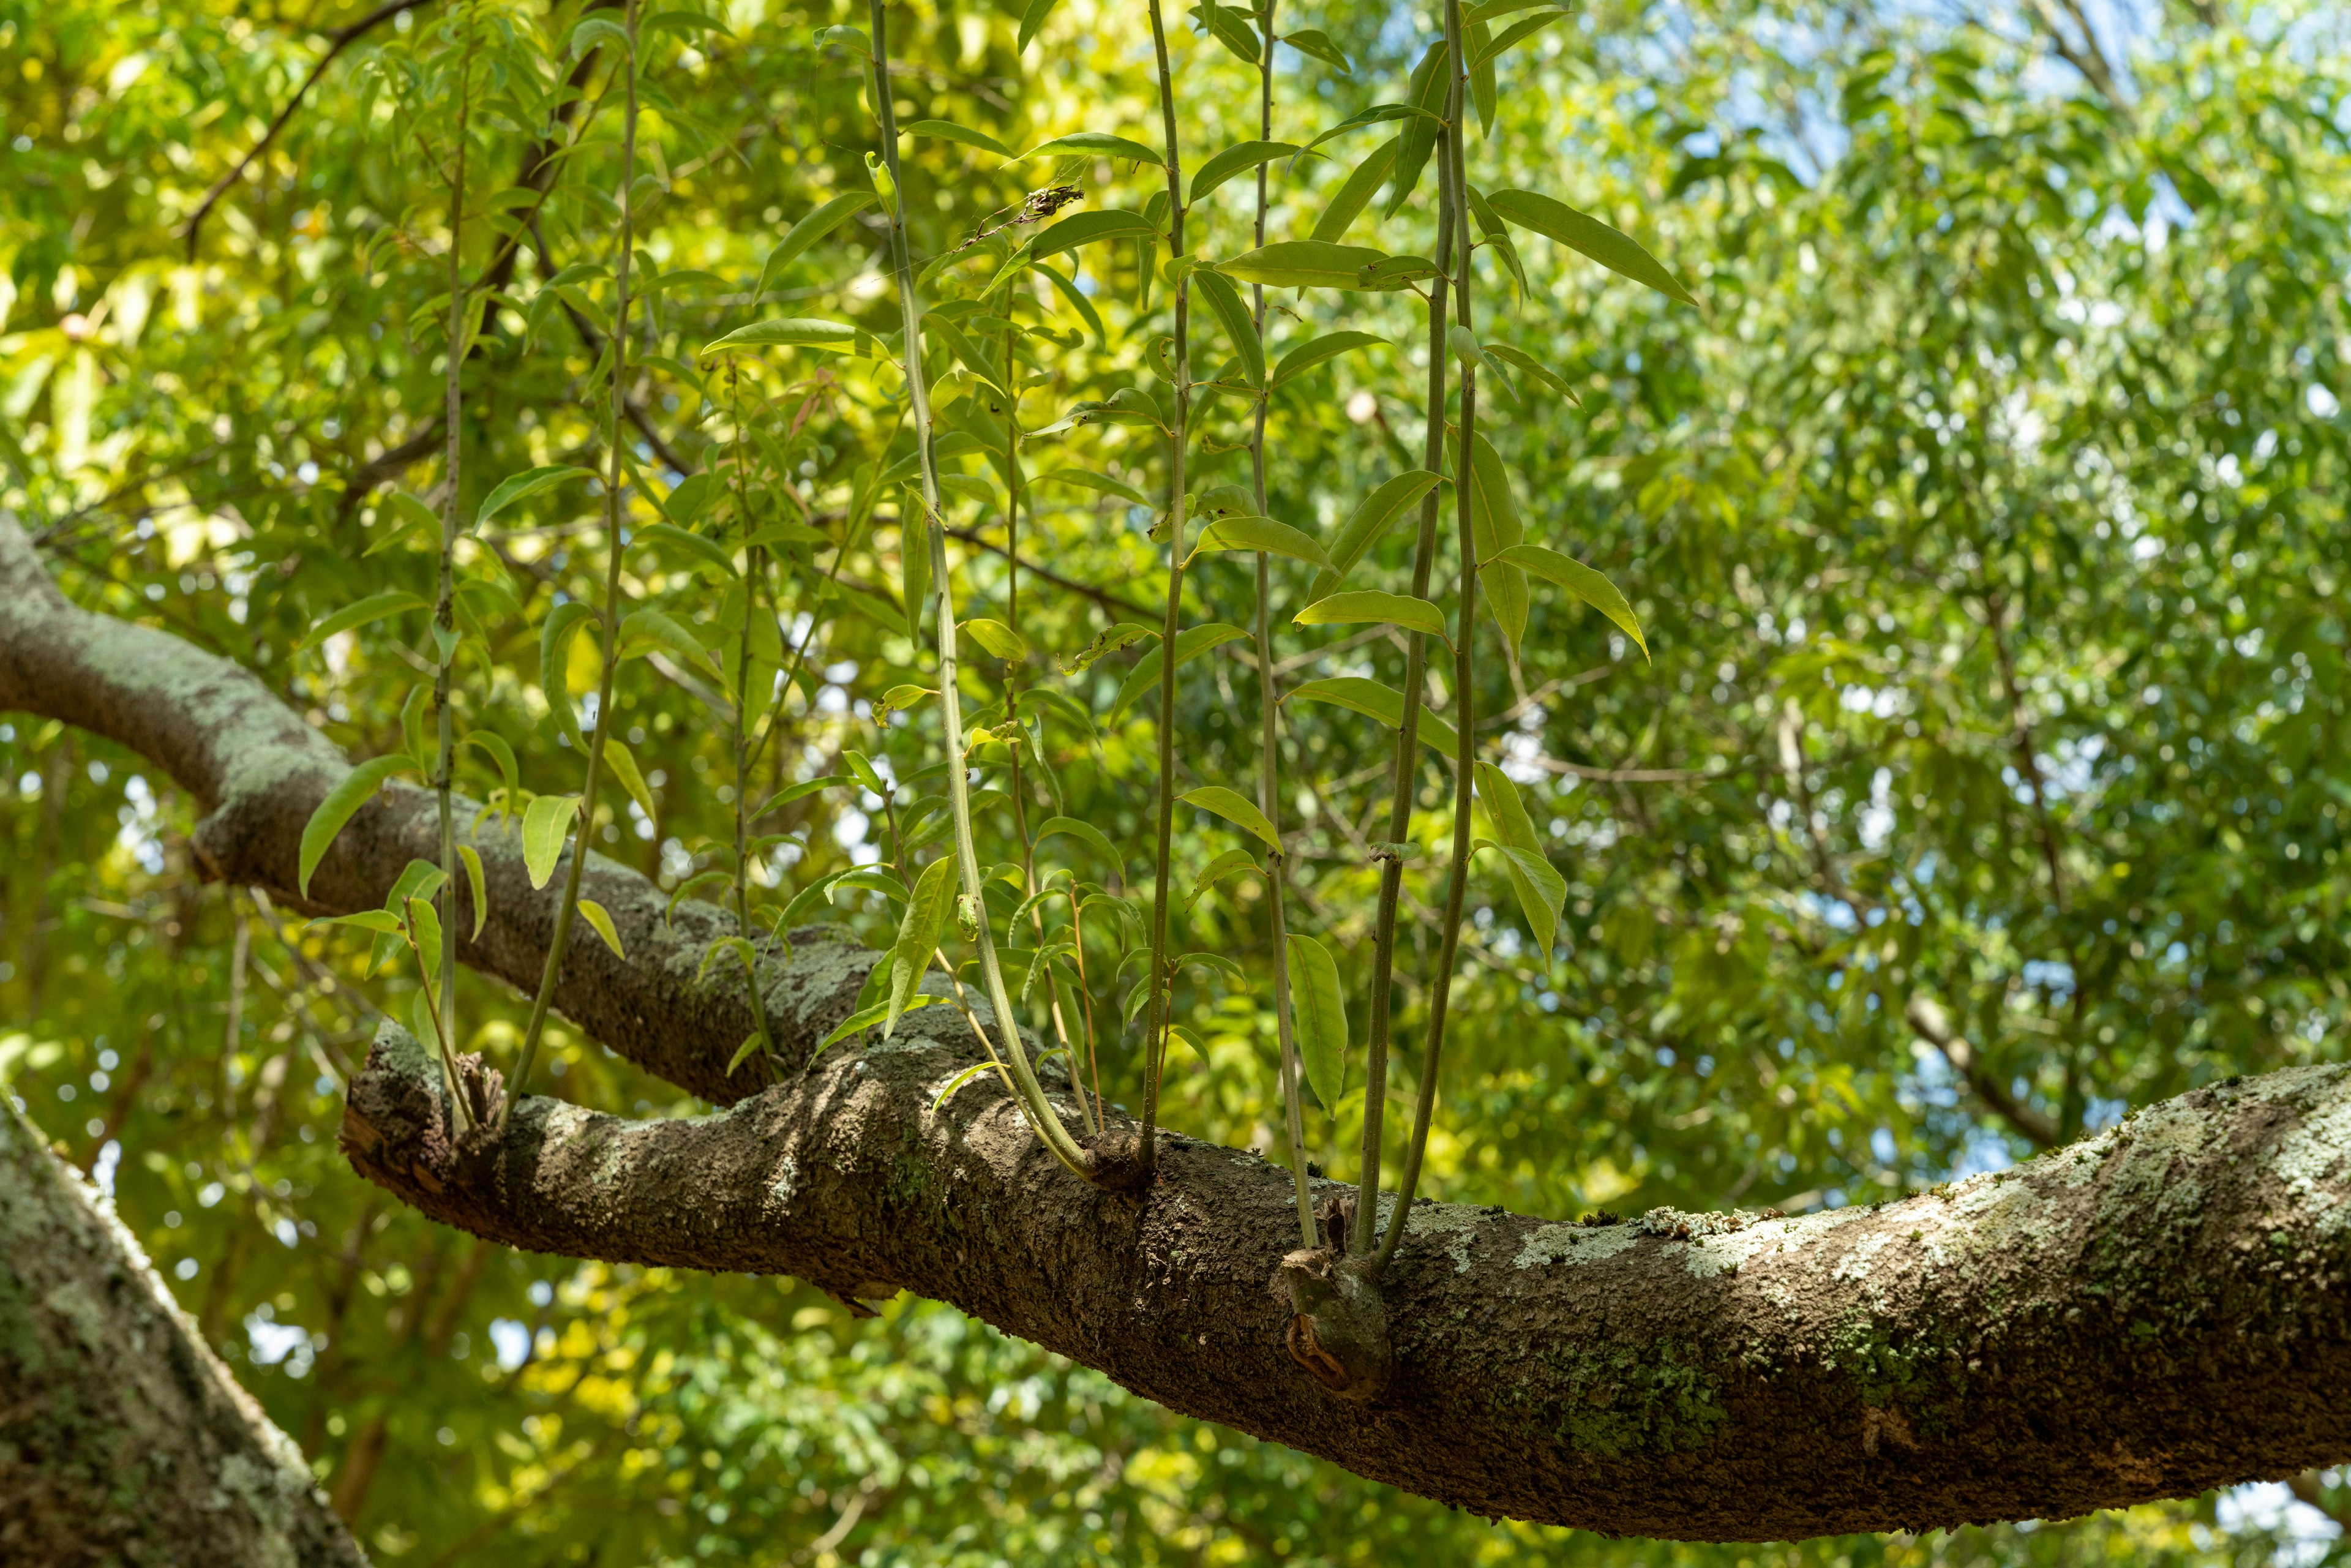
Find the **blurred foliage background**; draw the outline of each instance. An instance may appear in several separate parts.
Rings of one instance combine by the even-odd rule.
[[[1557,951],[1534,954],[1505,885],[1481,871],[1429,1181],[1438,1197],[1562,1213],[1865,1203],[1996,1166],[2230,1073],[2341,1059],[2346,1011],[2346,277],[2351,257],[2343,13],[2331,7],[1598,1],[1506,59],[1493,130],[1469,150],[1473,179],[1548,191],[1640,236],[1705,302],[1697,312],[1526,239],[1523,294],[1498,268],[1482,329],[1543,360],[1582,405],[1498,399],[1489,431],[1521,483],[1531,536],[1607,570],[1639,608],[1653,665],[1593,615],[1539,600],[1521,658],[1485,660],[1489,747],[1527,792],[1569,878]],[[516,1256],[433,1228],[358,1181],[333,1150],[341,1083],[413,981],[241,889],[205,885],[189,862],[190,804],[141,759],[50,724],[0,723],[0,1065],[37,1120],[111,1195],[208,1337],[310,1456],[380,1562],[659,1563],[2318,1562],[2342,1553],[2351,1491],[2337,1473],[2061,1525],[1698,1549],[1466,1519],[1284,1450],[1168,1414],[956,1313],[904,1298],[863,1322],[787,1282]],[[338,31],[371,13],[338,4],[0,2],[0,497],[82,603],[167,628],[255,669],[356,756],[390,749],[428,653],[419,626],[387,622],[304,646],[305,629],[388,588],[430,592],[431,554],[394,536],[381,486],[434,495],[441,427],[445,206],[431,5],[351,40],[192,238],[189,218],[258,141]],[[895,616],[897,497],[859,491],[857,472],[909,448],[880,382],[783,358],[709,371],[695,350],[765,306],[891,324],[875,231],[854,225],[763,278],[782,232],[839,190],[872,147],[858,60],[816,30],[863,13],[797,0],[739,0],[648,33],[646,275],[632,457],[665,486],[705,470],[744,422],[757,507],[832,538],[781,562],[786,635],[814,652],[767,761],[778,783],[834,772],[845,748],[912,782],[939,752],[926,710],[877,724],[874,703],[925,666]],[[465,374],[468,495],[532,464],[595,460],[610,259],[610,60],[563,55],[577,4],[485,5],[517,64],[475,131],[491,205],[538,202],[538,222],[473,225],[465,264],[495,276]],[[907,10],[895,17],[901,120],[944,119],[1019,148],[1081,127],[1157,140],[1140,8],[1064,0],[1024,52],[1024,6]],[[1278,336],[1361,327],[1389,339],[1275,395],[1269,484],[1279,517],[1326,529],[1386,473],[1418,465],[1422,350],[1398,296],[1284,300]],[[536,619],[601,556],[578,494],[533,499],[463,558],[486,613],[465,723],[500,730],[523,756],[524,784],[572,789],[577,770],[541,693]],[[1286,704],[1300,904],[1341,956],[1359,1030],[1386,732],[1341,709]],[[689,678],[632,665],[616,701],[657,810],[600,822],[601,846],[668,886],[716,863],[732,820],[731,758]],[[1043,651],[1072,654],[1102,628],[1156,617],[1150,509],[1040,480],[1023,519],[1018,618]],[[1127,657],[1022,678],[1060,691],[1032,801],[1144,842],[1155,715],[1114,706]],[[1178,1052],[1169,1120],[1205,1137],[1268,1147],[1279,1125],[1267,986],[1177,993],[1206,1060]],[[1145,383],[1165,292],[1145,300],[1130,246],[1088,253],[1089,322],[1056,292],[1020,306],[1087,343],[1032,340],[1039,407]],[[1287,6],[1353,69],[1285,51],[1277,135],[1396,98],[1435,21],[1421,7]],[[965,144],[904,143],[921,256],[946,252],[1044,178]],[[1186,779],[1248,788],[1257,730],[1245,643],[1188,665],[1176,717]],[[874,858],[884,802],[838,793],[784,809],[758,895],[773,910],[824,873]],[[1174,26],[1189,158],[1254,134],[1254,73],[1196,27]],[[1433,761],[1416,821],[1401,1036],[1408,1103],[1448,810]],[[691,1113],[676,1092],[559,1030],[551,1092],[622,1113]],[[958,504],[953,541],[968,613],[1009,616],[1013,585],[999,508]],[[1061,464],[1157,486],[1165,454],[1134,431],[1089,428],[1029,445],[1032,477]],[[1270,233],[1302,235],[1374,137],[1276,171]],[[1263,980],[1259,894],[1222,882],[1180,916]],[[1392,641],[1284,631],[1290,681],[1372,673],[1394,681]],[[468,975],[465,1014],[495,1060],[511,1054],[522,1008]],[[706,586],[643,551],[632,595],[706,618]],[[1194,572],[1187,615],[1245,621],[1246,565]],[[1361,1089],[1308,1122],[1334,1175],[1353,1176]],[[1060,167],[1099,206],[1140,206],[1150,183],[1092,160]],[[1433,244],[1426,199],[1355,231],[1392,252]],[[1203,215],[1208,254],[1246,246],[1247,181]],[[872,894],[826,912],[878,939],[895,924]],[[1233,837],[1191,824],[1178,890]],[[935,298],[976,293],[989,269],[950,266]],[[1132,1061],[1106,1060],[1113,1097],[1132,1097]]]

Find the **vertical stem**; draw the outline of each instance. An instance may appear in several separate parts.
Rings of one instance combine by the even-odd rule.
[[[638,0],[625,0],[626,76],[614,327],[609,342],[612,359],[608,432],[607,517],[607,570],[601,620],[603,651],[595,727],[590,737],[581,802],[571,838],[570,855],[543,973],[500,1121],[503,1125],[524,1090],[539,1045],[553,991],[575,920],[580,890],[593,829],[607,734],[612,722],[612,696],[618,661],[622,539],[624,469],[621,431],[624,409],[633,228],[632,194],[636,162]]]
[[[739,933],[747,943],[754,940],[747,899],[748,871],[747,855],[749,786],[747,710],[754,619],[759,611],[757,590],[764,572],[765,549],[747,544],[755,530],[749,507],[738,369],[730,358],[728,374],[734,417],[734,475],[738,518],[747,545],[744,591],[744,622],[737,663],[731,731],[735,780],[734,823],[735,872],[733,891]],[[763,1051],[773,1051],[774,1043],[759,988],[755,982],[750,988],[755,1027]]]
[[[1172,845],[1176,669],[1183,580],[1188,415],[1188,278],[1178,278],[1174,287],[1175,426],[1172,436],[1167,592],[1161,640],[1160,707],[1157,727],[1157,777],[1155,837],[1155,889],[1150,934],[1150,999],[1145,1043],[1145,1084],[1140,1160],[1147,1171],[1155,1162],[1155,1136],[1170,998],[1165,964]],[[1163,123],[1170,220],[1170,260],[1186,255],[1186,215],[1170,63],[1160,0],[1148,0]]]
[[[930,554],[940,667],[942,716],[949,749],[949,796],[962,888],[977,926],[982,980],[1002,1040],[1001,1057],[1011,1068],[1017,1092],[1030,1124],[1052,1154],[1075,1174],[1087,1175],[1086,1157],[1043,1092],[1022,1045],[996,950],[973,831],[967,760],[958,685],[957,623],[942,528],[932,423],[922,359],[921,308],[910,260],[888,61],[884,0],[868,0],[873,51],[874,107],[880,124],[883,155],[896,193],[888,203],[892,261],[902,309],[905,371],[920,458],[924,507],[921,525]]]
[[[1318,1245],[1303,1129],[1301,1062],[1296,1040],[1288,962],[1285,899],[1286,856],[1277,848],[1269,850],[1266,867],[1280,1061],[1279,1077],[1301,1242],[1309,1249]],[[1278,725],[1279,703],[1270,638],[1270,555],[1261,551],[1256,554],[1256,605],[1253,629],[1261,711],[1259,808],[1280,839],[1280,827]],[[1275,0],[1263,0],[1259,65],[1259,140],[1271,141]],[[1261,516],[1267,512],[1265,433],[1268,413],[1267,396],[1261,388],[1255,401],[1250,443],[1254,510]],[[1265,245],[1268,202],[1268,172],[1263,163],[1257,168],[1254,244]],[[1264,287],[1252,284],[1252,325],[1262,341],[1265,316]]]
[[[1476,368],[1465,359],[1462,367],[1456,479],[1457,525],[1461,576],[1460,606],[1455,649],[1457,751],[1452,858],[1414,1119],[1397,1202],[1374,1266],[1384,1270],[1404,1235],[1433,1120],[1472,847],[1471,828],[1476,722],[1473,660],[1479,570],[1473,522],[1474,444],[1476,434]],[[1460,326],[1472,332],[1473,236],[1468,219],[1465,162],[1468,60],[1460,0],[1446,0],[1446,23],[1452,77],[1447,112],[1447,197],[1457,246],[1454,288]]]
[[[461,371],[465,355],[467,292],[463,285],[461,251],[470,109],[470,72],[476,39],[469,25],[458,82],[455,162],[450,190],[450,233],[447,266],[449,308],[444,422],[447,433],[445,493],[438,565],[434,621],[438,654],[434,690],[437,726],[437,749],[434,785],[437,802],[440,863],[444,880],[436,898],[443,929],[438,1017],[444,1069],[454,1115],[461,1129],[472,1125],[471,1103],[459,1091],[455,1061],[458,1040],[455,993],[459,930],[456,894],[460,875],[452,800],[455,737],[450,700],[456,643],[454,620],[454,556],[461,500]]]
[[[1383,859],[1374,922],[1372,988],[1370,991],[1362,1185],[1348,1246],[1353,1253],[1369,1253],[1374,1239],[1380,1158],[1392,1025],[1394,959],[1401,895],[1402,861]],[[1426,682],[1426,636],[1416,632],[1409,634],[1400,723],[1395,740],[1388,842],[1407,840],[1420,768],[1418,732],[1422,696]],[[1440,277],[1430,289],[1426,470],[1441,474],[1445,460],[1446,367],[1450,357],[1447,342],[1447,281]],[[1433,577],[1440,505],[1440,487],[1432,487],[1422,502],[1414,567],[1413,594],[1426,599]],[[1454,229],[1451,160],[1452,130],[1438,133],[1439,202],[1437,258],[1449,262]]]

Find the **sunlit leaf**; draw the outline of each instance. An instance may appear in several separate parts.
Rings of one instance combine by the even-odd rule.
[[[1300,625],[1369,622],[1392,624],[1442,639],[1447,635],[1443,611],[1426,600],[1376,591],[1353,591],[1334,594],[1311,603],[1293,619]]]
[[[1318,702],[1343,707],[1374,718],[1392,729],[1401,727],[1404,697],[1395,688],[1364,676],[1340,676],[1305,682],[1289,691],[1282,699]],[[1449,759],[1458,752],[1458,737],[1451,724],[1428,710],[1425,702],[1421,706],[1416,728],[1419,740]]]
[[[1241,550],[1268,552],[1328,570],[1332,563],[1320,544],[1302,531],[1269,517],[1243,516],[1217,517],[1202,530],[1193,551]]]
[[[1292,932],[1286,940],[1294,1033],[1309,1085],[1326,1110],[1335,1107],[1343,1092],[1349,1045],[1345,1002],[1337,967],[1326,946],[1313,937]]]
[[[1601,220],[1570,207],[1553,198],[1524,190],[1503,190],[1489,196],[1489,204],[1507,220],[1563,244],[1616,272],[1694,307],[1698,303],[1674,274],[1635,240]]]
[[[1557,551],[1541,547],[1520,544],[1501,550],[1497,559],[1567,590],[1585,603],[1597,610],[1627,634],[1643,652],[1646,662],[1650,656],[1638,621],[1623,594],[1603,574]]]
[[[386,780],[398,774],[418,771],[413,761],[403,754],[377,757],[356,766],[331,788],[308,820],[302,832],[298,853],[298,890],[307,898],[311,876],[333,841],[361,806],[371,800]]]
[[[580,799],[579,795],[542,796],[534,799],[525,811],[522,831],[526,867],[534,889],[546,887],[563,852]]]
[[[1280,849],[1280,838],[1270,823],[1258,807],[1233,789],[1220,786],[1207,786],[1182,793],[1176,798],[1181,801],[1225,819],[1250,832],[1274,849]]]
[[[500,482],[485,499],[475,514],[473,528],[479,530],[497,514],[528,497],[554,488],[576,479],[596,477],[593,470],[575,465],[541,465],[512,476]]]
[[[616,957],[625,959],[625,955],[613,921],[608,911],[597,901],[582,898],[578,901],[579,913],[599,935]]]

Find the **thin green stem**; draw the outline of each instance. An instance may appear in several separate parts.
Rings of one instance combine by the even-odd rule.
[[[1184,574],[1188,412],[1188,278],[1179,277],[1174,285],[1175,423],[1171,439],[1170,501],[1168,514],[1168,586],[1162,632],[1155,843],[1155,889],[1150,930],[1144,1104],[1139,1158],[1145,1172],[1154,1167],[1162,1079],[1171,998],[1166,968],[1175,772],[1174,750],[1176,656]],[[1154,45],[1163,124],[1169,209],[1171,260],[1186,255],[1186,215],[1171,68],[1160,0],[1150,0],[1148,10]]]
[[[595,727],[590,738],[582,797],[570,838],[570,856],[543,972],[501,1118],[503,1127],[523,1092],[539,1047],[552,996],[576,917],[580,886],[593,831],[608,732],[613,723],[612,698],[618,662],[625,470],[622,440],[627,361],[638,109],[637,75],[638,0],[625,0],[624,24],[629,44],[623,67],[626,75],[614,326],[609,344],[612,359],[607,439],[609,457],[606,488],[607,566],[601,621],[603,643]]]
[[[450,233],[447,259],[449,309],[444,423],[447,434],[446,469],[434,617],[437,659],[434,689],[437,727],[437,755],[433,782],[437,802],[440,863],[444,880],[437,895],[443,934],[436,1020],[450,1102],[461,1129],[474,1124],[470,1099],[461,1092],[456,1071],[456,974],[459,931],[456,893],[461,876],[453,805],[455,740],[451,697],[457,640],[454,620],[455,550],[459,529],[462,481],[462,386],[468,290],[464,286],[461,254],[469,133],[471,67],[477,42],[469,14],[467,37],[459,72],[455,162],[449,194]]]
[[[921,529],[927,536],[940,665],[942,716],[950,752],[949,797],[963,895],[976,927],[982,981],[1002,1038],[1001,1058],[1011,1068],[1017,1093],[1029,1123],[1050,1152],[1076,1175],[1088,1176],[1087,1159],[1043,1092],[1023,1046],[995,946],[972,824],[968,765],[958,685],[957,624],[941,520],[932,423],[922,358],[921,308],[911,264],[888,63],[884,0],[868,0],[873,53],[873,96],[882,134],[883,154],[895,193],[887,204],[892,259],[902,311],[905,372],[920,459],[924,507]]]
[[[1279,1076],[1301,1245],[1311,1249],[1318,1242],[1303,1128],[1301,1059],[1296,1039],[1288,958],[1285,900],[1286,856],[1277,848],[1268,850],[1266,869],[1280,1063]],[[1270,557],[1261,550],[1256,554],[1256,601],[1253,630],[1261,711],[1259,808],[1280,839],[1280,813],[1278,688],[1270,637]],[[1259,139],[1271,141],[1275,0],[1263,0],[1259,62]],[[1268,513],[1265,453],[1268,401],[1261,390],[1255,402],[1249,446],[1255,512]],[[1259,247],[1265,244],[1269,200],[1267,167],[1257,168],[1253,239]],[[1252,284],[1252,322],[1262,341],[1265,316],[1264,287]]]
[[[1401,898],[1402,860],[1384,858],[1374,915],[1373,968],[1369,1008],[1363,1177],[1348,1249],[1359,1255],[1371,1252],[1376,1234],[1377,1182],[1392,1030],[1394,958]],[[1406,841],[1420,769],[1418,728],[1426,674],[1427,638],[1417,632],[1408,637],[1400,723],[1395,740],[1388,842]],[[1440,474],[1444,466],[1448,286],[1441,277],[1430,291],[1426,471]],[[1440,509],[1440,489],[1433,486],[1422,501],[1414,567],[1413,594],[1426,599],[1433,577]],[[1437,257],[1448,260],[1454,230],[1449,132],[1441,132],[1438,145],[1439,211]]]
[[[1476,721],[1473,659],[1479,570],[1473,524],[1477,388],[1475,364],[1463,361],[1456,476],[1457,524],[1461,575],[1460,607],[1455,647],[1457,751],[1452,859],[1442,920],[1439,956],[1434,975],[1415,1115],[1396,1204],[1374,1267],[1383,1270],[1402,1239],[1416,1189],[1437,1097],[1449,1000],[1456,967],[1470,857]],[[1468,76],[1467,43],[1459,0],[1446,0],[1446,18],[1452,77],[1447,110],[1447,204],[1458,246],[1453,287],[1461,328],[1472,332],[1473,242],[1468,213],[1465,157]]]
[[[750,791],[747,713],[755,617],[758,614],[758,590],[764,575],[765,549],[748,543],[755,531],[749,503],[738,370],[730,359],[728,373],[734,416],[734,477],[738,520],[746,544],[742,633],[737,651],[731,730],[734,768],[734,896],[739,933],[747,942],[754,941],[747,896],[748,878],[747,852]],[[750,987],[755,1028],[763,1051],[773,1052],[774,1041],[758,985]]]

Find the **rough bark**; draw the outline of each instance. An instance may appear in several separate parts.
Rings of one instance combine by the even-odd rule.
[[[540,1099],[526,1102],[502,1142],[455,1147],[433,1073],[404,1034],[387,1032],[353,1091],[344,1137],[354,1165],[419,1209],[494,1240],[566,1255],[799,1275],[849,1298],[909,1288],[1051,1347],[1164,1404],[1325,1456],[1360,1473],[1479,1511],[1650,1535],[1744,1540],[2068,1514],[2343,1461],[2351,1439],[2351,1068],[2304,1070],[2200,1090],[2033,1165],[1896,1205],[1791,1219],[1656,1213],[1635,1224],[1584,1228],[1448,1205],[1417,1205],[1383,1291],[1393,1377],[1374,1403],[1337,1397],[1291,1357],[1292,1313],[1275,1284],[1295,1230],[1284,1174],[1242,1153],[1171,1138],[1157,1183],[1139,1196],[1109,1195],[1071,1177],[1037,1146],[995,1080],[981,1078],[933,1114],[938,1087],[977,1056],[967,1025],[946,1006],[911,1014],[893,1041],[813,1048],[848,1009],[874,956],[819,929],[769,965],[764,994],[782,1047],[781,1081],[722,1115],[631,1124]],[[172,640],[66,606],[11,528],[0,524],[0,702],[80,723],[156,758],[212,809],[196,839],[214,873],[287,890],[301,822],[345,765],[244,672]],[[750,1092],[722,1064],[752,1026],[740,992],[691,980],[717,912],[685,904],[670,936],[650,883],[599,861],[589,889],[621,922],[631,963],[587,943],[566,970],[556,1005],[595,1037],[671,1081],[725,1103]],[[310,890],[321,908],[371,905],[431,835],[427,799],[394,789],[353,821]],[[527,983],[549,921],[509,839],[486,831],[491,927],[465,961]]]
[[[318,1490],[297,1446],[273,1425],[205,1345],[130,1234],[11,1104],[0,1102],[0,1562],[28,1563],[110,1563],[239,1568],[363,1568],[365,1558]]]

